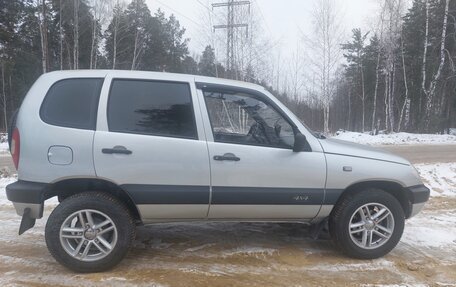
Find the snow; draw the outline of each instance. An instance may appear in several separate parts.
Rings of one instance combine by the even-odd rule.
[[[424,182],[427,186],[431,188],[431,196],[456,196],[456,163],[439,163],[435,164],[418,164],[414,165],[418,171]]]
[[[9,152],[9,147],[8,142],[1,142],[0,145],[0,154],[10,153]]]
[[[0,211],[3,206],[11,206],[11,202],[6,198],[6,194],[5,189],[6,185],[7,185],[16,181],[17,179],[14,177],[10,177],[6,178],[0,178]]]
[[[385,134],[371,135],[368,133],[362,133],[346,131],[339,131],[331,138],[354,142],[356,143],[370,145],[402,145],[425,144],[456,144],[456,134],[443,134],[445,135],[437,134],[427,134],[399,133]]]
[[[6,133],[0,133],[0,154],[7,153],[9,152],[8,138],[8,134]]]
[[[412,219],[407,221],[401,241],[402,243],[406,243],[412,245],[416,245],[429,248],[452,248],[456,250],[456,211],[454,210],[442,212],[441,210],[434,212],[425,214],[421,213]]]

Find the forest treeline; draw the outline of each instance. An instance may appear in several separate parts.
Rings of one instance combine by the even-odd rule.
[[[9,118],[18,107],[29,88],[42,73],[58,70],[79,69],[122,69],[184,73],[231,78],[236,74],[238,79],[258,83],[264,86],[279,98],[306,123],[315,130],[323,130],[325,118],[329,119],[328,131],[343,129],[361,131],[377,131],[444,132],[451,127],[456,127],[456,68],[454,62],[456,58],[456,1],[444,0],[414,0],[413,5],[406,13],[398,15],[393,13],[398,0],[385,0],[380,16],[379,27],[371,32],[353,28],[351,40],[337,44],[345,59],[339,62],[336,76],[326,85],[331,86],[328,116],[324,117],[325,104],[318,100],[320,96],[318,89],[305,89],[302,95],[292,95],[289,87],[277,88],[271,80],[257,78],[255,68],[248,66],[245,71],[225,71],[224,65],[217,61],[214,50],[209,43],[199,55],[190,55],[185,30],[174,15],[167,16],[162,10],[150,11],[144,0],[135,0],[128,2],[96,0],[0,0],[0,86],[2,113],[0,128],[4,129],[9,122]]]
[[[391,132],[405,131],[418,132],[448,132],[449,128],[456,127],[456,66],[456,1],[444,0],[414,0],[411,8],[403,15],[396,15],[394,4],[401,1],[386,1],[380,13],[380,26],[376,33],[353,28],[351,40],[341,46],[344,57],[348,62],[337,82],[337,90],[332,102],[333,118],[333,128],[344,128],[350,130],[365,131],[382,129]]]

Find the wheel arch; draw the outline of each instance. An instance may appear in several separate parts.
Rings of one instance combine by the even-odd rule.
[[[337,201],[336,205],[347,195],[356,193],[362,190],[369,188],[375,188],[380,189],[392,195],[398,200],[404,211],[405,217],[408,218],[410,217],[412,210],[412,206],[410,196],[407,191],[400,183],[392,181],[382,180],[372,180],[370,181],[364,181],[355,183],[351,185],[344,189],[341,195]]]
[[[134,201],[128,193],[118,185],[108,180],[97,178],[71,178],[69,179],[61,179],[50,184],[45,190],[43,201],[53,197],[57,196],[60,202],[66,198],[75,194],[86,192],[98,191],[105,192],[116,197],[128,207],[135,221],[139,222],[143,221],[141,215]]]

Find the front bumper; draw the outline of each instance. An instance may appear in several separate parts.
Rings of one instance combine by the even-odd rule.
[[[408,195],[411,204],[411,208],[410,213],[408,217],[412,217],[419,213],[423,208],[425,204],[428,200],[430,196],[430,189],[428,188],[424,185],[419,185],[410,187],[406,188]]]

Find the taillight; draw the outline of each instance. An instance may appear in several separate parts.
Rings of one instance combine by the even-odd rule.
[[[20,154],[20,136],[19,131],[16,127],[13,131],[11,143],[11,153],[16,170],[18,169],[19,160]]]

